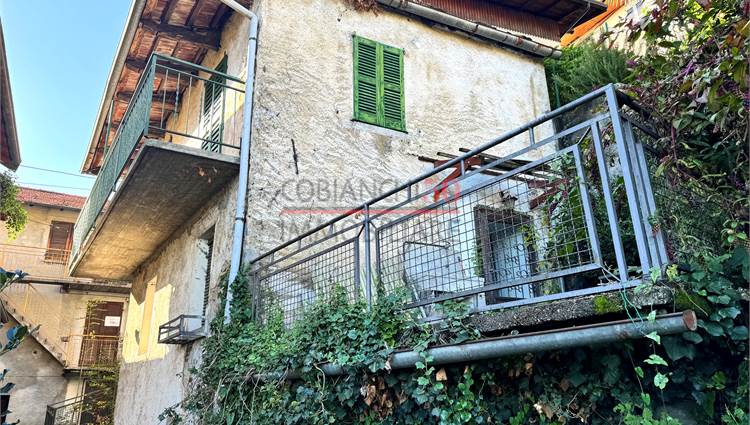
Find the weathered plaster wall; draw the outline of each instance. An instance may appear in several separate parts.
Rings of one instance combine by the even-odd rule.
[[[178,403],[182,399],[184,385],[188,385],[188,369],[197,363],[200,352],[200,342],[186,345],[166,345],[157,343],[159,326],[182,314],[201,314],[203,283],[194,278],[197,242],[210,228],[214,227],[214,248],[211,269],[211,286],[208,316],[212,318],[220,307],[217,302],[219,277],[228,267],[229,252],[231,247],[231,233],[236,181],[217,195],[201,210],[149,261],[137,271],[128,308],[128,319],[125,326],[121,369],[115,417],[116,423],[124,425],[157,423],[157,416],[166,408]],[[147,351],[139,354],[139,339],[144,335],[143,323],[146,286],[153,279],[157,279]]]
[[[27,224],[23,231],[14,239],[9,239],[4,223],[0,223],[0,266],[9,269],[21,268],[26,272],[42,276],[55,277],[62,277],[66,273],[65,264],[44,262],[44,254],[48,244],[51,221],[75,223],[79,212],[75,210],[55,208],[43,206],[36,206],[24,205],[28,215]]]
[[[0,357],[0,369],[8,369],[9,371],[3,384],[10,382],[17,384],[11,393],[9,407],[12,412],[7,419],[8,424],[18,420],[25,424],[43,424],[47,405],[65,399],[69,386],[76,387],[78,382],[74,383],[63,377],[63,368],[34,338],[27,338],[18,348]],[[18,324],[12,320],[2,326],[0,333],[4,336],[9,328]]]
[[[248,253],[258,253],[334,216],[317,214],[285,214],[285,208],[348,208],[377,194],[363,191],[346,194],[334,202],[321,200],[322,194],[310,193],[308,182],[338,184],[339,189],[347,182],[365,182],[377,187],[380,182],[395,180],[401,182],[433,167],[417,160],[418,155],[435,157],[438,151],[458,153],[461,147],[474,147],[523,124],[549,109],[544,70],[540,60],[482,41],[390,11],[373,14],[353,11],[339,0],[265,0],[257,2],[261,23],[259,43],[248,218]],[[404,71],[407,134],[353,121],[352,36],[356,34],[405,50]],[[524,135],[495,149],[493,153],[508,153],[525,145],[528,136]],[[299,183],[306,180],[304,194],[296,190]],[[536,134],[543,135],[549,128],[543,128]]]
[[[250,256],[330,217],[282,214],[285,208],[314,207],[345,207],[376,194],[357,193],[344,196],[339,205],[301,204],[299,195],[279,192],[289,184],[306,180],[378,182],[404,180],[432,166],[417,161],[419,155],[434,156],[439,150],[456,153],[460,147],[474,147],[541,114],[549,108],[543,69],[539,60],[455,33],[426,25],[422,21],[386,11],[376,15],[349,10],[340,0],[257,0],[256,7],[261,19],[257,74],[247,238]],[[210,317],[215,313],[218,275],[228,266],[236,180],[214,199],[137,271],[128,309],[116,413],[116,424],[155,423],[159,413],[182,400],[183,388],[190,385],[187,370],[199,360],[199,343],[183,346],[156,344],[159,325],[181,314],[195,314],[203,289],[193,278],[196,242],[213,224],[215,228]],[[352,37],[353,33],[405,49],[406,119],[408,134],[352,122]],[[220,51],[207,56],[203,65],[213,67],[227,53],[229,74],[245,78],[247,20],[235,14],[225,26]],[[157,284],[147,353],[139,354],[146,284],[156,277]],[[169,123],[176,128],[196,128],[199,114],[183,112]],[[514,142],[497,151],[508,152],[521,146],[525,139]],[[234,132],[228,140],[239,140]]]

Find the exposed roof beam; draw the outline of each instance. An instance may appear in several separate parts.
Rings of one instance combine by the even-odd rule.
[[[139,73],[143,71],[147,65],[148,61],[135,59],[126,59],[125,63],[125,67],[130,70]],[[195,75],[197,74],[197,70],[193,68],[189,68],[175,63],[169,63],[165,65],[162,61],[160,64],[168,67],[174,70]],[[164,74],[167,70],[158,65],[156,72],[159,74]],[[173,78],[175,73],[171,71],[170,72]]]
[[[181,41],[189,42],[193,44],[214,50],[218,50],[220,46],[220,32],[211,30],[197,29],[193,29],[185,27],[150,21],[141,21],[141,26],[146,29],[155,34],[161,34],[172,38]]]
[[[160,21],[162,23],[168,23],[169,19],[174,11],[179,2],[178,0],[170,0],[166,7],[165,8],[161,16]]]

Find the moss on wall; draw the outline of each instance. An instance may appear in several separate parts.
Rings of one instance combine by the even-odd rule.
[[[606,295],[598,295],[594,297],[593,302],[594,311],[598,314],[605,314],[610,313],[619,312],[623,310],[621,303],[617,301]]]

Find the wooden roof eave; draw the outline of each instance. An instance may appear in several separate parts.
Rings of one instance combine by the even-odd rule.
[[[90,171],[102,129],[107,116],[108,109],[107,106],[109,100],[114,96],[115,90],[126,61],[132,43],[139,25],[141,16],[147,0],[133,0],[131,6],[123,33],[120,39],[115,57],[113,61],[102,98],[99,107],[93,130],[84,160],[81,166],[81,173],[91,174]]]

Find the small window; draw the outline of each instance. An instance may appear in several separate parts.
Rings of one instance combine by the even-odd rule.
[[[61,264],[66,264],[68,259],[72,244],[73,228],[74,224],[66,222],[52,221],[48,240],[48,245],[44,255],[45,262]]]
[[[204,89],[202,109],[202,149],[219,153],[223,136],[223,130],[225,90],[226,78],[220,75],[214,74],[204,83]],[[215,71],[222,73],[226,73],[227,69],[227,56],[224,56],[220,63],[215,67]]]
[[[354,120],[363,122],[401,131],[406,131],[405,120],[405,109],[403,71],[403,50],[354,35],[354,58],[353,62],[354,70]]]

